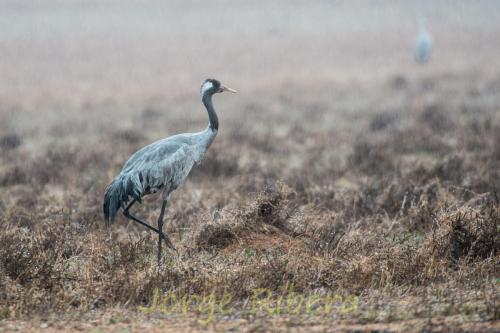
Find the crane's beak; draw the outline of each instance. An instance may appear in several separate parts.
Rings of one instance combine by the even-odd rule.
[[[237,91],[231,88],[227,87],[223,85],[221,85],[221,92],[228,91],[232,93],[237,93]]]

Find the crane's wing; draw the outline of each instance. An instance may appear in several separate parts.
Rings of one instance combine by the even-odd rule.
[[[105,192],[103,208],[105,217],[107,223],[114,220],[116,213],[121,206],[126,205],[130,196],[140,202],[142,196],[151,193],[155,193],[160,190],[170,193],[174,190],[183,182],[198,159],[198,154],[189,137],[185,135],[179,135],[158,141],[141,149],[132,155],[125,164],[121,172],[108,187]]]

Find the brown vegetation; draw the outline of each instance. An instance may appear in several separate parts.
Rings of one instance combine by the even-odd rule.
[[[266,288],[278,293],[284,285],[292,285],[297,292],[309,294],[331,289],[343,295],[360,295],[360,311],[343,317],[363,322],[448,316],[467,316],[471,310],[477,320],[498,320],[499,227],[500,155],[497,151],[500,128],[495,112],[482,111],[473,118],[433,105],[411,114],[403,111],[390,117],[376,115],[366,125],[369,130],[358,136],[347,155],[338,154],[327,137],[314,141],[313,150],[306,143],[312,137],[328,133],[291,130],[282,156],[278,155],[280,141],[271,131],[266,133],[266,142],[276,142],[271,146],[263,145],[254,134],[222,135],[182,190],[173,197],[168,229],[181,252],[179,256],[167,256],[161,268],[157,268],[154,253],[156,238],[121,218],[109,232],[104,227],[101,215],[101,198],[104,187],[129,151],[149,141],[132,130],[109,130],[98,146],[57,144],[36,155],[24,150],[22,141],[12,132],[3,135],[1,184],[0,283],[0,312],[3,319],[55,313],[77,313],[120,307],[132,309],[149,304],[154,290],[173,291],[179,295],[231,292],[235,304],[250,297],[256,288]],[[140,207],[138,214],[153,221],[158,203],[153,199]],[[379,302],[393,308],[390,318],[380,317]],[[297,157],[302,161],[293,167],[285,162]],[[433,308],[431,315],[424,310],[430,303]]]
[[[0,331],[74,330],[115,331],[297,331],[402,331],[406,332],[499,331],[500,220],[500,88],[498,4],[493,1],[421,2],[292,1],[212,2],[205,7],[190,1],[147,1],[68,2],[49,0],[0,3],[0,16],[11,28],[0,30],[0,226]],[[208,123],[196,90],[207,74],[239,90],[240,94],[215,97],[221,128],[205,159],[172,196],[164,226],[179,251],[178,257],[166,250],[161,268],[156,265],[157,237],[121,216],[109,230],[103,226],[102,197],[105,188],[133,151],[168,134],[201,130]],[[334,313],[327,314],[247,312],[257,289],[266,288],[276,300],[287,289],[305,297],[335,294],[344,299],[354,295],[359,302],[355,311],[346,312],[335,302]],[[152,304],[156,290],[183,298],[195,295],[232,295],[230,316],[218,311],[210,325],[200,325],[204,313],[142,313],[140,308]],[[413,18],[418,12],[427,13],[436,44],[430,63],[421,67],[412,63]],[[137,215],[154,224],[161,204],[153,196],[132,208]]]

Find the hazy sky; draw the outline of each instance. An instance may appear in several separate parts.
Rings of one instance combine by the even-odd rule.
[[[0,50],[2,54],[0,88],[4,102],[27,95],[50,96],[56,100],[66,98],[71,94],[91,94],[96,98],[109,98],[118,94],[134,98],[145,98],[185,92],[206,76],[222,77],[247,90],[259,84],[280,84],[284,82],[329,79],[341,81],[360,80],[369,77],[384,77],[413,70],[412,48],[416,34],[415,18],[421,15],[427,17],[428,27],[436,41],[431,67],[441,71],[480,70],[484,63],[492,63],[499,58],[497,43],[500,30],[500,1],[303,1],[134,1],[126,0],[104,1],[5,0],[0,3]],[[177,89],[167,89],[174,81]]]

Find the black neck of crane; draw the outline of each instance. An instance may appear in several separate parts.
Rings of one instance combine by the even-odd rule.
[[[213,130],[217,131],[219,126],[218,118],[212,103],[212,94],[208,93],[205,93],[202,98],[203,103],[205,106],[207,110],[209,116],[210,128]]]

